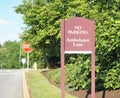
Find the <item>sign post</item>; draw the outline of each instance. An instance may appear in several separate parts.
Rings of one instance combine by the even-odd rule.
[[[27,69],[29,69],[29,52],[27,52]]]
[[[65,50],[64,49],[65,45],[64,47],[65,41],[64,37],[65,38],[64,34],[65,30],[65,21],[63,20],[61,24],[61,29],[62,27],[61,32],[62,32],[61,41],[61,98],[65,98],[65,82],[64,78],[65,80],[64,71],[64,52]]]
[[[33,51],[32,50],[34,49],[30,48],[30,43],[26,42],[24,42],[23,45],[23,49],[27,54],[27,69],[29,69],[29,53]]]
[[[72,18],[65,20],[64,19],[61,23],[61,89],[62,89],[61,93],[61,97],[64,98],[65,98],[65,88],[64,71],[64,54],[91,54],[91,62],[92,66],[91,79],[92,83],[91,81],[91,89],[92,93],[91,94],[91,98],[95,98],[95,50],[94,33],[94,28],[95,22],[93,21],[88,20],[88,19],[77,17],[73,18]]]

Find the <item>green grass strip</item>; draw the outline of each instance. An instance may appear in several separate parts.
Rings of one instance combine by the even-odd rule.
[[[61,98],[61,90],[53,85],[49,83],[49,81],[41,74],[39,73],[41,72],[35,71],[29,71],[31,72],[27,72],[26,75],[28,84],[31,94],[32,98]],[[77,98],[73,96],[67,93],[66,92],[65,98]]]

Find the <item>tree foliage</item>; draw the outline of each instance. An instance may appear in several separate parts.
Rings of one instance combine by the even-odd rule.
[[[120,31],[120,0],[23,0],[23,3],[17,6],[16,8],[16,12],[22,14],[23,14],[23,18],[24,22],[26,25],[26,27],[21,35],[21,39],[25,41],[29,41],[31,43],[35,50],[32,54],[33,58],[38,61],[39,60],[43,57],[60,57],[60,23],[62,19],[66,19],[72,17],[76,17],[74,16],[80,17],[87,18],[91,20],[95,20],[96,24],[95,33],[96,45],[95,50],[96,48],[96,84],[99,89],[100,86],[103,90],[103,88],[110,89],[116,89],[120,88],[119,76],[120,62]],[[84,67],[84,63],[82,64],[76,63],[76,59],[72,60],[69,58],[75,58],[78,56],[71,55],[73,56],[70,55],[66,56],[67,60],[66,63],[74,65],[80,65],[84,70],[86,76],[88,79],[88,74],[86,74],[91,72],[91,70],[85,69],[88,71],[85,71]],[[79,56],[78,59],[86,58],[86,56]],[[87,88],[89,82],[86,82],[86,86],[81,88]],[[77,67],[73,73],[77,73]],[[80,86],[77,85],[77,89],[82,87]],[[90,66],[87,62],[85,66]]]
[[[15,42],[10,41],[6,41],[0,48],[0,58],[1,66],[4,70],[5,68],[9,69],[13,69],[16,68],[14,69],[19,68],[19,47],[20,47],[19,43],[14,41]]]
[[[46,57],[46,56],[53,57],[60,57],[60,24],[61,20],[70,17],[72,17],[74,12],[76,12],[74,13],[80,14],[78,13],[85,14],[87,4],[86,1],[82,0],[81,2],[70,0],[62,0],[64,1],[58,0],[40,0],[42,1],[36,0],[32,1],[28,0],[24,0],[22,4],[17,7],[16,8],[16,12],[24,15],[23,17],[24,23],[25,23],[27,27],[25,28],[23,33],[22,33],[20,37],[25,41],[29,41],[32,45],[34,48],[36,53],[33,52],[33,54],[35,54],[33,58],[35,58],[38,60],[41,56]],[[77,5],[82,5],[82,7],[80,6]],[[77,9],[74,8],[78,7],[77,8]],[[79,11],[77,12],[74,11]]]

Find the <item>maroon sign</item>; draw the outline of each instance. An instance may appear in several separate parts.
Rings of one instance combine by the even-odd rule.
[[[69,19],[65,21],[63,21],[64,23],[63,29],[65,26],[65,30],[64,28],[65,32],[64,34],[65,38],[65,53],[91,53],[92,49],[93,33],[94,35],[93,31],[94,21],[90,21],[90,20],[78,17],[70,19]]]
[[[84,18],[76,17],[74,18],[72,18],[65,20],[64,19],[61,23],[61,90],[62,88],[61,93],[61,98],[65,98],[65,82],[64,77],[65,79],[64,74],[64,54],[67,53],[72,54],[70,53],[75,54],[83,54],[83,53],[87,54],[91,54],[91,59],[92,57],[91,62],[92,66],[91,79],[91,98],[95,98],[95,50],[94,33],[94,28],[95,22]]]

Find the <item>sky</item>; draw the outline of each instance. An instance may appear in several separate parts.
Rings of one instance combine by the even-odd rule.
[[[22,0],[0,0],[0,44],[2,44],[6,41],[10,40],[12,41],[16,41],[14,40],[18,41],[20,40],[19,38],[19,34],[23,31],[22,29],[24,26],[22,18],[22,16],[23,15],[19,14],[16,13],[14,8],[13,7],[18,5],[22,3]]]

